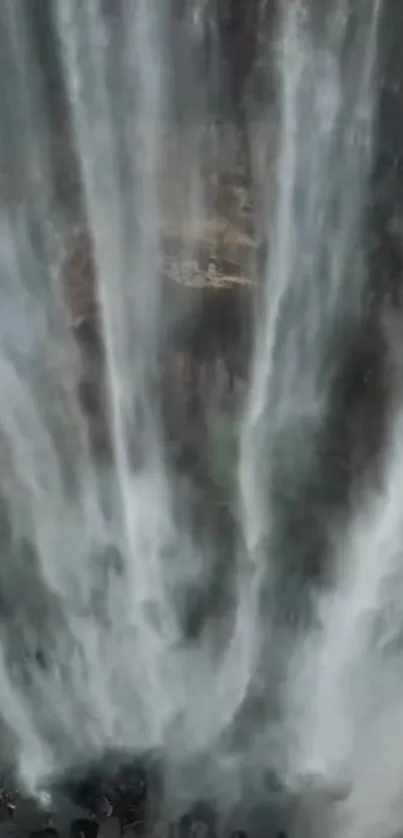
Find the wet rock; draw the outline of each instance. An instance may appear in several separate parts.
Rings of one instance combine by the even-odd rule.
[[[105,755],[96,763],[81,767],[60,778],[53,784],[51,789],[57,808],[61,809],[61,802],[65,801],[63,807],[67,812],[69,807],[66,803],[70,802],[71,812],[78,809],[82,812],[82,816],[75,816],[74,820],[78,823],[85,820],[94,821],[100,823],[112,817],[118,820],[122,831],[130,826],[138,829],[143,828],[146,818],[149,783],[149,777],[146,763],[127,755],[113,752]]]
[[[29,833],[29,838],[59,838],[59,833],[54,827],[48,826],[42,829],[33,831]]]
[[[179,838],[216,838],[217,834],[217,816],[212,807],[208,803],[200,802],[194,805],[191,810],[184,814],[180,821],[178,829]]]
[[[99,825],[97,821],[93,819],[79,819],[72,822],[70,829],[70,838],[97,838],[99,830]]]
[[[96,273],[93,244],[91,234],[83,227],[78,227],[71,232],[65,244],[65,250],[62,271],[62,276],[67,302],[71,315],[71,324],[74,329],[79,329],[85,325],[87,331],[80,334],[90,335],[90,328],[96,327],[97,312],[95,283]]]
[[[0,824],[0,838],[25,838],[25,833],[21,830],[11,821],[2,821]]]

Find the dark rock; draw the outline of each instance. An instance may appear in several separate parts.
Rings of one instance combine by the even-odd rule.
[[[204,802],[198,802],[192,807],[190,811],[183,815],[180,821],[178,830],[179,834],[179,838],[216,838],[217,834],[217,816],[212,807],[208,804]]]
[[[33,831],[29,833],[29,838],[59,838],[59,833],[54,827],[48,826],[42,829]],[[78,832],[76,833],[74,838],[79,838]],[[92,836],[88,836],[88,838],[92,838]]]
[[[93,819],[79,819],[72,822],[70,829],[70,838],[97,838],[99,830],[99,825],[97,821]]]

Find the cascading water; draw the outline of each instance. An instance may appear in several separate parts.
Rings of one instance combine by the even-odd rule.
[[[279,108],[277,190],[264,299],[265,313],[258,335],[245,425],[241,480],[245,502],[245,536],[250,552],[258,546],[271,522],[266,510],[267,493],[260,477],[264,470],[258,464],[266,445],[282,431],[302,431],[308,448],[323,418],[332,355],[329,349],[333,333],[350,318],[353,323],[360,311],[365,274],[361,264],[360,235],[372,144],[373,88],[379,3],[358,4],[351,44],[346,44],[351,24],[350,4],[339,2],[324,11],[303,3],[284,4],[284,19],[279,46]],[[256,441],[263,433],[269,437],[259,446]],[[267,455],[269,472],[273,459]]]
[[[326,533],[319,547],[300,524],[293,509],[302,503],[302,517],[309,516],[313,485],[318,484],[313,501],[315,508],[325,507],[328,476],[320,458],[324,427],[328,424],[329,396],[340,353],[340,343],[362,316],[366,275],[362,239],[366,196],[371,163],[377,36],[380,3],[356,4],[353,18],[350,3],[333,3],[321,8],[312,3],[284,3],[280,36],[277,43],[278,89],[278,151],[275,176],[275,205],[266,212],[271,222],[265,286],[262,295],[263,316],[258,327],[241,443],[240,488],[245,540],[252,567],[250,580],[256,660],[261,677],[260,699],[270,720],[253,749],[252,763],[265,763],[269,751],[293,788],[299,771],[308,774],[316,768],[309,763],[309,736],[306,742],[306,762],[300,765],[292,746],[295,705],[299,707],[301,683],[288,667],[301,621],[305,625],[315,587],[306,582],[307,568],[315,564],[315,551],[326,550]],[[325,530],[331,526],[332,506],[325,511]],[[307,528],[317,526],[314,516]],[[274,198],[272,188],[266,202]],[[319,556],[323,566],[327,556]]]
[[[15,738],[16,758],[23,781],[33,790],[54,774],[110,748],[124,748],[137,753],[166,747],[173,763],[210,749],[231,720],[247,688],[235,664],[239,642],[238,633],[225,645],[207,631],[199,646],[186,645],[178,616],[185,586],[203,576],[203,561],[187,530],[178,531],[174,515],[172,490],[164,458],[158,401],[161,313],[161,206],[160,183],[165,137],[170,116],[170,62],[167,20],[159,3],[120,4],[119,13],[92,1],[85,4],[55,4],[54,10],[82,178],[85,211],[94,246],[100,319],[106,360],[106,387],[112,467],[101,467],[94,458],[85,419],[78,400],[79,358],[69,331],[55,257],[44,140],[48,140],[45,116],[38,111],[41,100],[40,79],[35,89],[27,82],[31,62],[29,30],[22,7],[6,3],[2,9],[3,28],[7,34],[15,122],[4,126],[4,145],[18,135],[22,147],[11,150],[23,172],[21,193],[2,200],[2,293],[4,298],[1,343],[6,404],[1,423],[9,483],[4,487],[7,530],[4,535],[3,592],[13,615],[4,614],[3,670],[3,719]],[[31,586],[19,597],[18,584],[27,571]],[[195,9],[195,26],[201,25]]]
[[[99,321],[104,351],[110,463],[98,463],[78,395],[81,359],[69,328],[56,235],[64,230],[52,201],[48,155],[52,139],[23,3],[2,0],[0,18],[4,34],[1,145],[3,176],[0,200],[0,364],[3,400],[0,415],[2,520],[0,694],[3,721],[23,783],[36,792],[51,777],[110,748],[142,752],[161,750],[173,796],[243,794],[248,783],[262,789],[268,765],[300,794],[299,777],[319,773],[332,789],[341,777],[351,785],[351,794],[339,807],[330,828],[356,838],[381,838],[403,822],[397,802],[403,765],[390,744],[400,723],[399,630],[397,599],[400,588],[398,509],[401,417],[398,411],[384,473],[385,492],[354,511],[326,560],[332,567],[330,590],[315,597],[308,627],[301,631],[281,619],[281,578],[289,541],[279,496],[292,501],[304,492],[306,476],[316,466],[318,442],[328,419],[329,391],[343,336],[360,321],[366,276],[362,233],[372,152],[377,34],[382,0],[328,0],[284,0],[275,53],[278,79],[275,193],[265,197],[264,217],[269,219],[269,246],[240,444],[239,479],[240,545],[233,562],[228,615],[207,625],[195,643],[185,638],[180,613],[188,585],[203,583],[207,558],[175,508],[175,481],[167,461],[160,409],[160,356],[164,321],[162,280],[165,158],[178,101],[194,115],[189,153],[194,162],[189,201],[191,216],[208,215],[201,162],[213,73],[199,98],[197,63],[208,23],[216,72],[222,67],[214,38],[216,5],[194,1],[185,21],[195,49],[182,52],[189,75],[174,74],[170,4],[155,0],[109,3],[104,0],[56,0],[52,7],[81,176],[85,220],[93,241]],[[310,825],[297,820],[296,828],[323,829],[322,812],[308,799]],[[248,701],[259,693],[264,713],[250,711]],[[378,773],[371,763],[370,749],[378,751]]]

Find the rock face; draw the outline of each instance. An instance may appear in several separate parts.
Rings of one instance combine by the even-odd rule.
[[[380,24],[379,51],[379,71],[378,78],[379,100],[377,130],[377,145],[374,166],[372,190],[372,198],[369,217],[369,248],[371,259],[371,281],[375,304],[378,305],[386,300],[396,306],[401,306],[403,266],[402,256],[403,230],[403,122],[402,118],[403,98],[403,56],[399,34],[403,21],[403,12],[399,5],[384,3],[382,9]]]
[[[213,467],[217,415],[228,414],[232,423],[246,385],[253,332],[253,313],[256,285],[253,280],[258,250],[251,199],[246,184],[227,175],[210,187],[209,208],[200,219],[186,220],[186,205],[168,206],[161,222],[162,262],[161,288],[163,317],[160,326],[160,378],[159,399],[169,458],[175,471],[191,481],[196,493],[192,503],[195,526],[200,529],[199,538],[210,537],[213,544],[232,537],[232,525],[223,506],[219,515],[215,507],[228,497],[229,480],[223,473],[228,467]],[[63,274],[72,327],[81,351],[82,371],[80,386],[81,402],[87,416],[96,456],[109,456],[110,448],[104,400],[104,360],[102,330],[96,296],[96,269],[91,236],[88,230],[78,227],[66,240]],[[176,191],[173,196],[178,196],[178,179],[175,168]]]
[[[236,378],[245,381],[252,337],[252,316],[256,269],[259,247],[254,228],[253,208],[250,194],[244,183],[233,183],[225,173],[210,191],[214,193],[208,214],[186,221],[186,207],[168,208],[161,225],[163,318],[161,325],[161,350],[170,367],[185,377],[196,389],[208,380],[214,388],[218,367],[222,368],[226,377],[223,396],[234,391]],[[90,232],[84,228],[74,229],[66,242],[63,274],[72,327],[81,345],[86,347],[99,345],[101,339],[96,297],[96,269]]]

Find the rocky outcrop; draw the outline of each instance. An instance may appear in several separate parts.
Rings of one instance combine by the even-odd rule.
[[[213,413],[229,410],[231,416],[241,399],[246,385],[253,332],[252,322],[256,284],[254,277],[259,249],[254,227],[252,202],[245,184],[236,180],[234,184],[226,174],[213,186],[209,198],[210,212],[201,219],[186,220],[186,205],[167,206],[161,225],[161,266],[162,318],[159,335],[160,383],[158,396],[169,455],[175,470],[191,478],[202,494],[195,504],[205,522],[202,535],[213,523],[206,523],[205,511],[226,495],[229,481],[221,475],[217,481],[212,463],[215,458],[211,421]],[[81,403],[89,420],[91,436],[96,454],[109,456],[110,446],[105,412],[103,343],[96,288],[96,267],[90,230],[79,228],[72,231],[66,242],[63,275],[72,328],[81,351],[82,361],[80,388]],[[229,525],[221,520],[212,525],[229,530]]]
[[[181,371],[197,388],[203,379],[214,383],[217,364],[225,368],[229,392],[234,389],[235,378],[245,380],[251,342],[253,301],[259,246],[254,229],[253,207],[250,195],[244,183],[232,183],[228,175],[217,180],[210,216],[205,215],[200,219],[184,220],[184,212],[166,213],[161,225],[161,277],[164,315],[161,325],[162,356],[176,356],[173,367]],[[100,344],[100,327],[96,295],[96,269],[90,230],[79,228],[72,231],[66,243],[63,274],[72,327],[81,345],[86,346]]]

